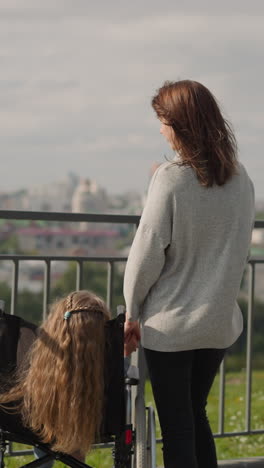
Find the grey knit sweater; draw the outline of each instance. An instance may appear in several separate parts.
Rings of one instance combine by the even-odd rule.
[[[233,344],[243,330],[242,314],[236,301],[250,246],[252,226],[254,222],[254,192],[253,185],[243,165],[239,164],[237,174],[223,186],[202,187],[198,181],[193,169],[166,162],[157,169],[151,181],[146,204],[130,252],[125,271],[124,292],[128,319],[141,321],[141,342],[144,347],[159,351],[176,351],[205,348],[225,348]]]

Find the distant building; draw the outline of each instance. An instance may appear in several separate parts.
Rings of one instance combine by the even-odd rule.
[[[85,231],[74,229],[57,229],[33,227],[23,228],[17,229],[16,234],[18,240],[19,248],[24,252],[34,251],[44,255],[86,255],[101,252],[114,252],[116,240],[120,234],[114,230],[104,230],[92,229]]]
[[[58,212],[93,213],[108,214],[106,213],[123,214],[141,214],[143,205],[143,198],[139,193],[133,192],[128,192],[110,195],[94,181],[86,178],[82,179],[74,173],[70,172],[62,180],[48,184],[36,185],[28,189],[17,191],[12,193],[0,192],[0,209],[5,210],[47,211],[54,212]],[[87,229],[88,225],[81,224],[82,228]],[[102,227],[107,228],[105,223]]]
[[[107,210],[107,198],[104,190],[100,189],[96,183],[87,179],[82,179],[76,189],[73,195],[72,200],[72,211],[77,213],[105,213]]]
[[[39,185],[29,189],[27,192],[26,203],[26,209],[33,211],[47,211],[70,212],[71,210],[72,197],[75,190],[79,182],[79,177],[73,173],[69,173],[65,178],[60,181],[45,185]]]
[[[142,195],[136,192],[125,192],[121,194],[112,195],[109,201],[109,206],[108,213],[114,214],[135,215],[140,215],[142,211],[143,207],[143,199]]]
[[[25,210],[26,208],[27,191],[25,190],[20,190],[15,192],[9,193],[0,193],[0,209],[5,210]]]
[[[15,230],[15,229],[14,225],[10,222],[3,222],[2,224],[1,222],[0,237],[0,243],[5,241],[9,239],[12,234],[14,234]]]

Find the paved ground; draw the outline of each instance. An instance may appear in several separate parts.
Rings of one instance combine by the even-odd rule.
[[[219,468],[264,468],[264,457],[254,457],[252,458],[246,458],[242,460],[230,460],[220,461],[218,464]]]
[[[246,458],[242,460],[232,460],[220,461],[218,465],[219,467],[224,468],[264,468],[264,457],[255,457],[251,458]]]

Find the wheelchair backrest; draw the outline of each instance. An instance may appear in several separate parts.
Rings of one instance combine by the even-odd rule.
[[[107,321],[105,327],[106,334],[105,349],[105,388],[103,421],[101,431],[102,437],[106,437],[119,434],[124,430],[125,418],[124,377],[123,338],[124,315],[122,314],[114,319]],[[27,358],[27,354],[32,344],[38,335],[38,326],[26,321],[20,317],[8,314],[1,311],[0,314],[0,386],[16,368],[23,364]],[[0,427],[1,425],[1,413],[0,415]],[[4,390],[0,388],[0,392]]]
[[[37,336],[37,326],[34,324],[26,321],[20,317],[13,315],[7,314],[1,311],[0,314],[0,374],[6,374],[13,370],[24,362],[27,353]]]

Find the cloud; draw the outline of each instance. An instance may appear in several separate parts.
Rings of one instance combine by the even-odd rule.
[[[178,4],[169,0],[146,0],[143,4],[141,0],[135,0],[132,2],[125,2],[121,0],[114,0],[110,2],[103,0],[99,2],[92,2],[85,0],[56,0],[56,6],[52,0],[41,1],[43,0],[1,0],[1,7],[2,12],[1,17],[5,19],[14,19],[32,21],[39,21],[43,18],[48,20],[75,17],[82,19],[87,16],[91,16],[96,19],[115,19],[124,21],[131,19],[135,20],[145,17],[150,17],[154,15],[161,15],[165,10],[168,14],[195,15],[221,15],[226,14],[234,16],[239,14],[250,15],[263,13],[263,4],[262,0],[256,0],[250,3],[244,0],[233,0],[231,3],[227,0],[222,0],[220,4],[209,0],[200,0],[199,3],[195,0]]]
[[[92,170],[95,178],[102,179],[101,171],[105,168],[104,184],[111,189],[126,186],[144,191],[150,164],[169,151],[159,135],[159,127],[150,105],[151,97],[165,79],[191,78],[201,81],[213,91],[233,123],[240,141],[241,153],[257,182],[257,193],[264,198],[264,191],[254,171],[259,162],[263,144],[263,55],[264,38],[263,15],[245,15],[246,9],[253,6],[242,2],[224,7],[222,2],[220,15],[212,2],[193,2],[192,7],[180,7],[171,0],[163,3],[159,1],[127,3],[116,1],[95,3],[79,0],[45,0],[2,0],[0,7],[0,51],[1,69],[0,92],[0,129],[1,155],[6,155],[3,188],[30,184],[33,179],[40,182],[69,169],[76,164],[82,173]],[[254,2],[256,9],[259,13],[262,2]],[[12,168],[15,164],[19,169],[15,175]]]

